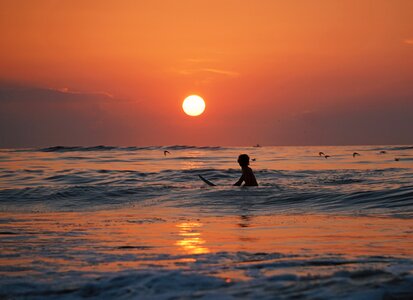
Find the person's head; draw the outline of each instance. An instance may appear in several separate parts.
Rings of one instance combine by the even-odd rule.
[[[250,159],[248,155],[246,154],[240,154],[238,158],[238,162],[241,167],[245,167],[249,165],[249,159]]]

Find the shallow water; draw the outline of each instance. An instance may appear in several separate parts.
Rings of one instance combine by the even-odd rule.
[[[235,299],[241,298],[286,299],[301,297],[312,299],[406,299],[413,298],[413,146],[285,147],[237,148],[172,146],[168,147],[93,147],[55,147],[43,149],[3,149],[0,154],[0,298],[67,299],[85,298],[174,299],[200,298]],[[260,184],[259,188],[241,188],[232,186],[240,174],[236,159],[239,153],[247,153],[255,160],[251,165]],[[209,187],[197,178],[198,173],[216,183],[218,187]],[[318,155],[319,150],[331,156],[327,159]],[[353,158],[353,151],[361,154]]]

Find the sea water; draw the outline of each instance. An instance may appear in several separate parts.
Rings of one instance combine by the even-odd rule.
[[[0,149],[0,298],[49,299],[105,298],[140,299],[290,299],[302,297],[310,299],[413,299],[413,146],[271,147],[200,147],[190,146],[148,147],[56,147],[42,149]],[[241,173],[236,160],[241,152],[251,156],[251,165],[260,187],[233,187]],[[198,178],[199,174],[218,185],[210,188]]]

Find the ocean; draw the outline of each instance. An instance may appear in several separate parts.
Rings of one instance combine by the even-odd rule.
[[[298,299],[413,299],[413,146],[216,147],[177,146],[129,147],[96,146],[92,147],[57,147],[29,149],[0,149],[0,299]],[[250,165],[259,183],[258,187],[233,187],[241,173],[236,157],[243,152],[251,157]],[[213,188],[200,181],[199,174],[216,184]]]

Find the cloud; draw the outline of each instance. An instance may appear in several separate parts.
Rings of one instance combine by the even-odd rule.
[[[225,70],[209,68],[203,68],[205,69],[201,69],[201,71],[206,72],[218,74],[222,75],[231,76],[231,77],[235,76],[239,76],[240,74],[237,72]]]
[[[364,144],[412,144],[411,129],[413,125],[413,103],[406,99],[398,99],[398,101],[390,101],[375,105],[361,103],[354,107],[346,105],[334,105],[326,107],[319,107],[318,109],[297,111],[288,115],[281,116],[281,122],[277,134],[278,140],[282,141],[287,144],[306,145],[341,145]]]
[[[220,63],[220,61],[216,59],[202,58],[187,58],[182,61],[180,66],[172,69],[172,73],[173,72],[183,75],[215,75],[225,76],[232,77],[237,77],[241,74],[235,71],[221,68],[211,67],[211,65],[216,65]]]
[[[138,134],[139,130],[131,129],[124,117],[125,106],[128,106],[127,102],[116,99],[108,93],[96,92],[87,93],[69,90],[68,88],[57,88],[37,87],[0,83],[0,147],[20,147],[33,146],[56,145],[118,143],[122,142],[126,133],[133,132]],[[145,121],[145,116],[133,112],[134,116]]]
[[[48,90],[56,91],[59,92],[67,94],[80,95],[84,95],[82,96],[89,95],[100,95],[105,96],[110,98],[114,98],[115,97],[111,94],[107,92],[98,91],[96,92],[86,92],[88,93],[83,92],[70,90],[69,88],[65,87],[61,88],[49,88]]]
[[[113,99],[113,95],[105,92],[84,92],[72,91],[65,87],[63,88],[50,88],[26,86],[4,83],[0,85],[0,102],[28,101],[33,102],[40,102],[55,101],[64,102],[87,101],[107,101]]]
[[[195,68],[193,69],[183,69],[176,71],[180,74],[185,75],[190,75],[206,73],[226,76],[231,77],[235,77],[240,76],[240,73],[233,71],[220,69],[210,68]]]

